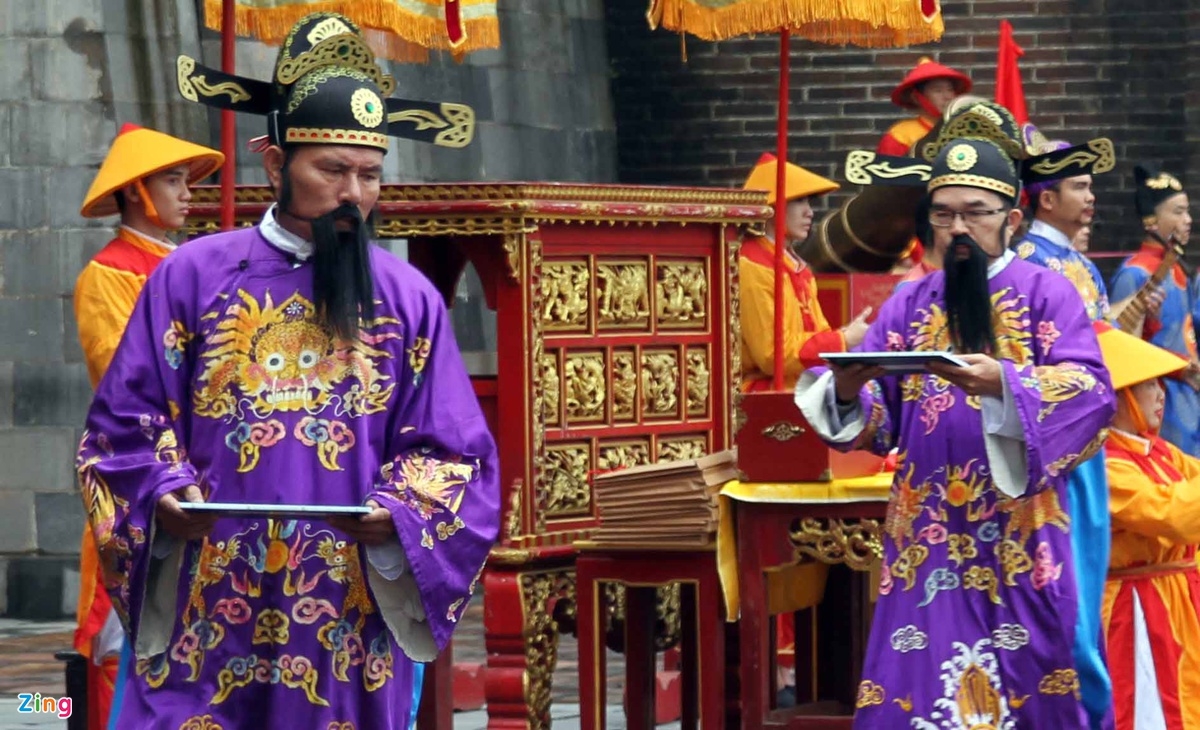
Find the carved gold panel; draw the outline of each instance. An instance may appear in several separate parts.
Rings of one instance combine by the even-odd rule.
[[[556,444],[547,446],[545,462],[545,482],[547,490],[545,511],[547,516],[563,516],[590,512],[591,505],[588,475],[591,471],[590,458],[590,443]]]
[[[648,327],[650,314],[649,261],[601,261],[596,262],[596,308],[598,329],[632,328],[644,329]]]
[[[679,417],[679,386],[681,373],[677,350],[646,350],[642,352],[641,371],[641,402],[643,418]]]
[[[586,260],[547,261],[543,264],[540,285],[542,302],[541,317],[547,331],[582,331],[588,328],[589,298],[589,267]]]
[[[560,423],[560,398],[562,390],[557,351],[553,351],[542,354],[540,362],[540,378],[543,394],[543,411],[546,425],[556,425]]]
[[[708,451],[707,437],[701,434],[676,437],[662,437],[658,439],[656,459],[657,462],[695,459],[706,455]]]
[[[565,412],[568,423],[590,422],[603,421],[605,416],[606,385],[605,358],[603,352],[587,352],[566,354],[563,375],[565,389]]]
[[[689,416],[705,416],[708,412],[711,376],[709,365],[709,356],[707,348],[701,347],[687,348],[686,355],[686,384],[687,412]]]
[[[636,417],[636,410],[638,389],[637,354],[632,350],[614,350],[612,356],[612,397],[611,412],[613,421],[633,421]]]
[[[656,264],[656,320],[660,328],[685,329],[704,329],[707,324],[707,307],[708,285],[705,261],[660,261]]]
[[[600,470],[607,471],[650,463],[651,445],[649,440],[636,440],[634,441],[615,441],[609,442],[601,441],[598,446],[598,465]]]

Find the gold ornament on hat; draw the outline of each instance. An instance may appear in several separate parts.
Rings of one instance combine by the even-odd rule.
[[[1176,191],[1182,191],[1182,185],[1175,177],[1166,172],[1162,172],[1156,177],[1147,179],[1145,182],[1146,187],[1156,190],[1163,190],[1170,189]]]
[[[974,148],[966,144],[959,144],[952,148],[947,155],[946,161],[949,169],[958,172],[964,172],[971,169],[978,160],[978,153]]]
[[[353,93],[350,102],[351,110],[356,120],[366,127],[371,128],[379,126],[382,122],[384,117],[384,106],[378,95],[366,88],[360,88]]]

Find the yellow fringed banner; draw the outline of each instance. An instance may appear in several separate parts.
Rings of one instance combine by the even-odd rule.
[[[324,11],[341,13],[363,28],[374,51],[387,58],[400,61],[425,61],[429,49],[449,51],[458,56],[477,50],[499,47],[500,42],[496,0],[235,0],[235,33],[239,36],[252,37],[272,45],[280,45],[294,24],[308,14]],[[205,24],[213,30],[221,31],[223,0],[205,0]]]
[[[718,41],[741,35],[774,32],[786,27],[794,35],[830,45],[851,44],[870,48],[901,47],[939,40],[944,32],[939,0],[650,0],[647,19],[652,29],[662,28],[687,33],[708,41]]]

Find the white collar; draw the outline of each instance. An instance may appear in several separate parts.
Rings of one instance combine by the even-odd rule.
[[[1141,436],[1110,426],[1110,430],[1118,433],[1136,443],[1140,448],[1142,455],[1149,455],[1151,448],[1151,441]]]
[[[989,264],[987,272],[988,279],[990,280],[1002,272],[1015,257],[1014,251],[1010,249],[1006,249],[1003,255]]]
[[[1029,230],[1029,234],[1038,236],[1046,239],[1059,246],[1070,250],[1074,250],[1070,240],[1063,232],[1051,225],[1039,219],[1032,220]]]
[[[167,239],[161,239],[153,237],[126,224],[120,224],[119,228],[123,229],[133,234],[144,241],[165,249],[169,252],[177,248],[177,244]]]
[[[260,223],[260,231],[269,244],[301,261],[305,261],[313,254],[315,247],[313,243],[285,229],[277,220],[275,212],[277,206],[273,204],[265,213]]]

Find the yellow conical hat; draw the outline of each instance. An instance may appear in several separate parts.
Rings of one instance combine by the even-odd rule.
[[[1097,334],[1105,365],[1109,371],[1114,390],[1119,390],[1133,386],[1139,383],[1172,374],[1188,366],[1188,362],[1174,353],[1117,329],[1104,322],[1094,322],[1093,326]]]
[[[114,193],[124,187],[157,172],[184,164],[190,165],[189,186],[214,173],[224,163],[224,155],[219,151],[179,139],[163,133],[126,123],[121,129],[91,185],[80,210],[81,216],[92,218],[114,215],[118,212]]]
[[[792,200],[826,193],[839,189],[839,185],[834,181],[827,179],[789,162],[785,167],[785,200]],[[774,204],[776,182],[777,158],[769,153],[764,153],[760,158],[751,172],[743,187],[747,190],[763,190],[769,192],[768,204]]]

